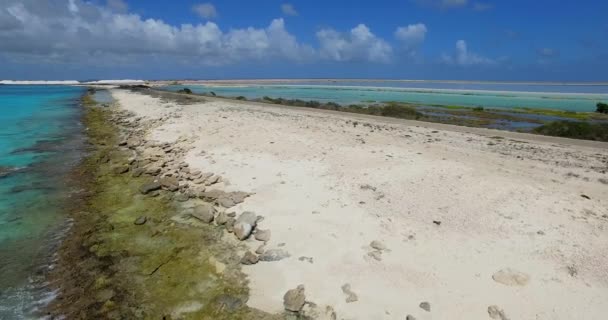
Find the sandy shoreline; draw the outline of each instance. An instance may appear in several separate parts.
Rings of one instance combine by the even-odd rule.
[[[169,143],[188,135],[192,148],[184,158],[191,168],[223,176],[218,188],[254,193],[232,210],[237,212],[252,211],[264,217],[258,228],[272,231],[267,247],[286,250],[291,257],[278,261],[242,266],[250,281],[249,306],[273,313],[283,311],[283,293],[303,283],[307,299],[321,306],[332,306],[340,319],[403,319],[409,314],[419,319],[489,319],[488,306],[497,305],[510,319],[602,319],[608,310],[608,258],[604,254],[608,248],[608,202],[604,197],[608,181],[608,144],[498,131],[375,117],[216,99],[186,105],[113,88],[111,92],[121,107],[148,120],[159,120],[163,123],[146,138]],[[245,242],[254,251],[260,242],[252,239]],[[370,242],[378,241],[387,248],[373,249]],[[430,312],[418,307],[422,301],[430,303]],[[347,283],[351,290],[342,290]]]

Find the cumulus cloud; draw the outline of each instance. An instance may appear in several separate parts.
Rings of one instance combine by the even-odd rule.
[[[116,12],[124,13],[128,11],[128,5],[122,0],[107,0],[106,2],[108,7],[112,10]]]
[[[177,59],[204,65],[220,65],[252,59],[264,59],[279,58],[296,61],[310,59],[314,54],[312,47],[299,43],[295,37],[287,31],[283,19],[275,19],[266,28],[253,28],[235,29],[225,32],[216,24],[212,22],[197,25],[187,24],[173,26],[157,19],[142,19],[139,15],[116,13],[105,7],[96,6],[91,3],[76,0],[64,1],[59,5],[57,0],[14,0],[0,10],[0,42],[2,46],[1,54],[12,59],[42,61],[76,62],[79,60],[84,63],[91,59],[98,63],[110,60],[114,62],[128,62],[130,57],[154,57],[169,56]]]
[[[192,10],[198,15],[202,18],[209,20],[216,18],[218,15],[217,11],[214,5],[210,3],[200,3],[202,4],[197,4],[192,7]]]
[[[283,13],[284,14],[290,16],[297,16],[298,14],[298,13],[295,8],[292,4],[287,3],[281,5],[281,9]]]
[[[413,24],[403,27],[398,27],[395,32],[395,37],[403,43],[407,49],[412,50],[418,48],[424,41],[426,36],[427,30],[428,32],[426,25],[422,23]]]
[[[359,24],[348,33],[344,34],[332,29],[322,29],[318,31],[316,35],[320,45],[319,49],[321,57],[327,58],[336,61],[368,61],[385,63],[390,61],[392,56],[392,47],[384,40],[374,35],[367,26],[363,24]]]
[[[390,60],[392,49],[388,43],[377,37],[364,25],[359,25],[346,34],[330,29],[321,30],[317,34],[320,46],[316,49],[310,45],[301,42],[289,32],[283,19],[274,19],[265,27],[253,27],[223,30],[215,23],[210,21],[194,24],[171,25],[159,19],[145,19],[137,14],[118,12],[117,8],[110,8],[110,1],[103,6],[93,2],[77,0],[2,0],[4,5],[0,9],[0,58],[16,63],[62,63],[74,65],[88,65],[143,64],[156,59],[169,62],[176,62],[200,65],[223,65],[255,60],[279,60],[295,62],[309,62],[324,59],[335,61],[363,61],[386,62]]]
[[[469,51],[467,45],[466,41],[462,40],[458,40],[456,43],[456,51],[454,55],[450,55],[444,54],[442,57],[443,62],[450,64],[465,66],[476,65],[491,65],[496,63],[496,61],[479,55]]]

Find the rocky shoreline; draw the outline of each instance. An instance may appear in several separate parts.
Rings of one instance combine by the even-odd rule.
[[[158,143],[148,139],[147,133],[167,119],[146,120],[116,106],[101,106],[86,97],[84,119],[91,148],[89,156],[75,172],[73,180],[78,182],[82,190],[70,207],[74,224],[60,250],[58,266],[50,278],[59,295],[46,310],[47,317],[77,319],[101,318],[116,319],[128,318],[157,319],[250,319],[317,318],[321,313],[336,318],[331,308],[320,311],[313,303],[305,302],[303,285],[285,294],[285,313],[270,314],[247,307],[248,285],[240,266],[280,260],[290,256],[288,252],[280,248],[266,249],[272,232],[259,228],[264,218],[253,212],[235,212],[230,209],[251,195],[245,192],[226,192],[216,187],[223,180],[220,175],[190,169],[183,157],[189,149],[189,137],[182,137],[173,143]],[[260,243],[254,254],[240,243],[251,238]]]

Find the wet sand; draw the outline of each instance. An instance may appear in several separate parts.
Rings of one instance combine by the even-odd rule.
[[[487,319],[492,316],[515,319],[602,319],[608,310],[608,257],[604,254],[608,248],[608,200],[604,199],[608,184],[608,144],[454,126],[246,102],[156,93],[152,96],[115,89],[111,91],[121,108],[159,123],[145,138],[158,143],[174,143],[186,135],[189,145],[185,160],[191,169],[221,175],[221,182],[208,188],[249,192],[253,195],[231,209],[238,214],[248,210],[264,217],[257,229],[272,231],[266,248],[285,250],[290,256],[279,261],[263,261],[241,267],[249,280],[249,306],[271,313],[283,311],[283,293],[302,284],[306,287],[306,300],[321,306],[331,306],[340,319],[404,319],[408,314],[420,319]],[[254,252],[262,243],[251,238],[243,243]]]

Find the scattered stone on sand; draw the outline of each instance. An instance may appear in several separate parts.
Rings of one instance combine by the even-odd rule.
[[[372,248],[377,250],[382,251],[387,249],[385,245],[382,242],[375,240],[371,242],[370,245]]]
[[[266,242],[270,240],[271,235],[271,231],[269,230],[265,230],[257,229],[255,234],[254,237],[256,240]]]
[[[493,280],[504,285],[511,286],[526,286],[530,279],[529,275],[519,271],[509,268],[505,268],[493,274]]]
[[[490,305],[492,306],[489,306],[487,311],[490,317],[490,318],[500,320],[509,320],[509,319],[502,309],[495,305]]]
[[[440,226],[442,222],[437,220],[433,220],[433,223],[437,225],[438,226]]]
[[[568,268],[567,269],[568,273],[571,277],[575,277],[578,273],[578,269],[574,265],[570,265],[566,267]]]
[[[382,259],[382,252],[377,250],[367,253],[369,254],[367,255],[378,261],[381,261]]]
[[[235,234],[239,240],[244,240],[248,238],[257,224],[257,216],[254,212],[246,211],[241,214],[236,220],[233,229]]]
[[[252,232],[253,228],[250,224],[244,223],[235,222],[235,223],[232,227],[232,229],[234,233],[239,240],[246,240]]]
[[[300,261],[306,261],[312,264],[314,260],[313,257],[310,257],[302,256],[297,259]]]
[[[190,196],[186,193],[177,193],[179,194],[175,195],[174,200],[178,201],[179,202],[184,202],[190,199]]]
[[[303,319],[327,320],[337,320],[337,315],[334,309],[330,306],[326,306],[323,308],[311,302],[306,302],[299,315]]]
[[[260,245],[255,251],[256,254],[263,254],[265,252],[266,248],[266,246],[264,245]]]
[[[158,190],[162,187],[161,186],[160,183],[156,182],[150,182],[152,183],[147,183],[143,185],[139,188],[139,191],[143,194],[147,194],[153,191]]]
[[[351,287],[349,283],[345,283],[347,284],[342,285],[341,290],[342,288],[343,293],[347,295],[346,300],[345,298],[346,303],[350,303],[358,301],[358,297],[351,289]]]
[[[259,260],[258,256],[251,252],[252,251],[247,251],[244,255],[241,260],[241,263],[245,265],[249,265],[256,264]]]
[[[190,210],[190,214],[192,217],[197,219],[205,223],[212,223],[215,215],[215,209],[211,204],[205,203],[203,204],[197,205],[197,206],[191,209]]]
[[[226,230],[229,232],[233,232],[233,229],[236,219],[232,217],[231,217],[229,218],[228,218],[225,224]]]
[[[581,194],[581,198],[582,197],[589,200],[592,199],[590,197],[584,194]]]
[[[178,190],[179,186],[179,180],[176,178],[167,176],[160,179],[159,182],[163,188],[164,188],[170,191],[174,191]]]
[[[145,216],[139,216],[136,220],[135,218],[134,224],[137,225],[142,225],[146,223],[147,221],[147,217]]]
[[[146,171],[142,168],[134,168],[132,171],[132,176],[135,177],[139,177]]]
[[[217,198],[217,203],[221,206],[226,208],[230,208],[234,206],[243,202],[250,194],[245,192],[232,192],[224,194]]]
[[[408,314],[406,317],[406,320],[415,320],[417,319],[413,316]]]
[[[290,255],[287,251],[280,249],[268,249],[270,250],[265,250],[265,252],[259,256],[261,262],[262,261],[267,261],[265,262],[277,261],[290,257]]]
[[[224,212],[220,212],[217,216],[215,220],[218,225],[225,225],[227,222],[229,218],[227,214]]]
[[[419,305],[420,308],[428,312],[432,311],[431,310],[431,307],[429,302],[423,301],[425,302],[421,302]]]
[[[285,310],[293,312],[300,312],[305,303],[305,290],[304,285],[300,285],[295,289],[288,290],[285,294],[283,298],[283,302]]]

